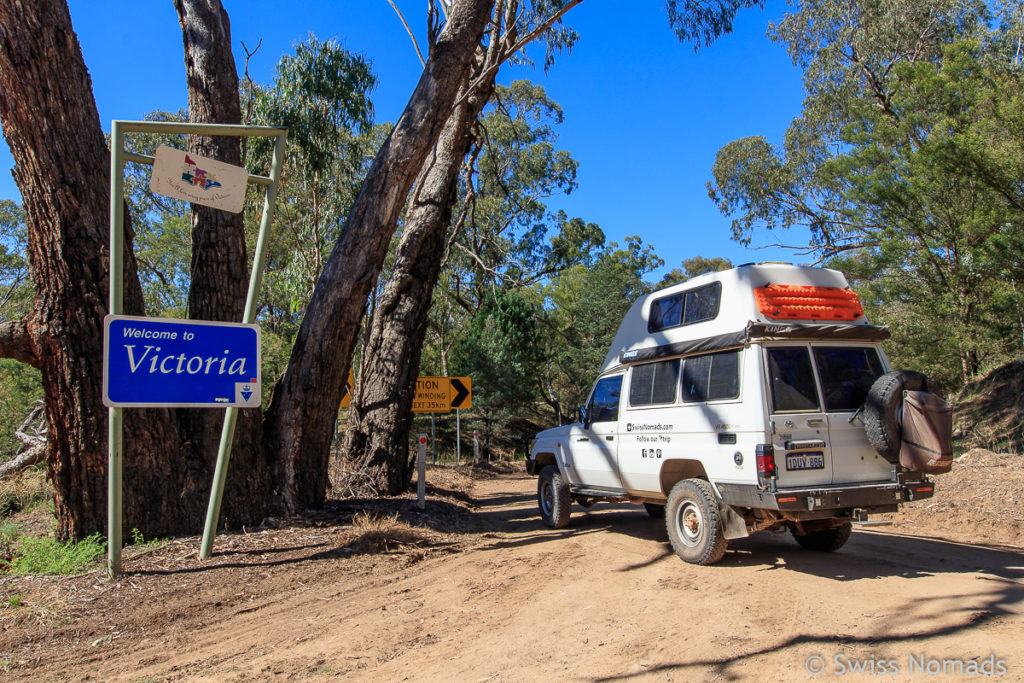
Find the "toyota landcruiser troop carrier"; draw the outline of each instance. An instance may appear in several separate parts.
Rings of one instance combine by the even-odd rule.
[[[891,370],[880,343],[889,336],[887,328],[869,325],[842,272],[781,264],[753,264],[701,276],[642,297],[634,303],[621,324],[585,407],[580,408],[579,422],[538,433],[526,469],[538,477],[538,500],[541,516],[549,527],[568,525],[572,502],[588,507],[598,501],[628,501],[644,505],[652,516],[665,516],[668,536],[676,553],[685,561],[707,565],[723,557],[728,541],[761,530],[790,531],[805,549],[835,551],[849,539],[853,521],[866,522],[869,514],[896,511],[900,503],[932,497],[933,485],[925,475],[948,471],[951,460],[951,410],[924,374]]]

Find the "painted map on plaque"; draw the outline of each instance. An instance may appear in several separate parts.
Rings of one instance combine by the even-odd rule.
[[[245,168],[202,157],[167,146],[161,146],[157,149],[150,185],[152,191],[159,194],[235,213],[242,212],[248,175]]]

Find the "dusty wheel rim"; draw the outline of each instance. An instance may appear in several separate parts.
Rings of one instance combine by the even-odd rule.
[[[702,512],[699,506],[689,501],[681,505],[675,519],[678,537],[685,546],[693,548],[698,546],[703,537],[705,524]]]
[[[543,515],[550,516],[554,507],[554,493],[553,486],[550,481],[545,481],[542,485],[540,495],[540,504]]]

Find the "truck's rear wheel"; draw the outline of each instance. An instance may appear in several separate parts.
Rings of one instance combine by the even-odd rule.
[[[793,533],[795,539],[803,548],[820,552],[833,552],[841,548],[850,538],[852,531],[852,524],[848,522],[838,527],[802,534]]]
[[[542,519],[545,525],[551,528],[562,528],[568,525],[572,502],[569,487],[564,481],[557,467],[553,465],[547,465],[540,471],[538,483],[538,503]]]
[[[722,558],[727,548],[727,541],[724,537],[716,498],[709,482],[701,479],[687,479],[676,483],[671,490],[665,507],[666,529],[672,546],[677,555],[686,562],[702,565],[712,564]]]

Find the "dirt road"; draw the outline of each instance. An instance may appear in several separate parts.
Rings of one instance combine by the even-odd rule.
[[[723,562],[707,568],[683,564],[669,550],[662,522],[629,505],[574,508],[571,527],[556,531],[542,528],[535,511],[534,479],[517,473],[477,481],[473,487],[475,539],[473,546],[411,562],[399,555],[371,566],[351,565],[337,549],[318,551],[319,571],[298,576],[267,552],[263,565],[274,570],[274,588],[237,586],[238,598],[206,606],[216,595],[174,593],[148,608],[168,612],[163,619],[135,620],[128,604],[108,628],[126,637],[79,638],[76,646],[35,645],[49,654],[25,665],[32,643],[13,646],[11,677],[117,680],[372,680],[376,681],[695,680],[849,680],[958,680],[973,672],[1002,674],[1002,680],[1024,680],[1024,554],[1019,548],[972,546],[884,532],[856,531],[845,549],[829,556],[801,550],[790,537],[761,534],[733,543]],[[152,578],[141,572],[127,581],[140,584]]]

